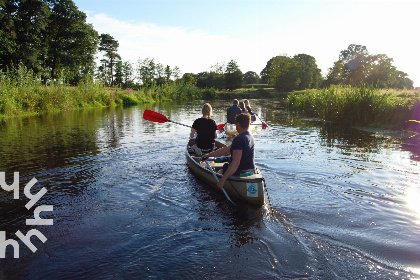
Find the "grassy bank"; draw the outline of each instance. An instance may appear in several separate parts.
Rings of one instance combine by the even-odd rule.
[[[4,72],[0,72],[0,118],[5,118],[18,115],[33,115],[81,108],[98,107],[107,107],[123,105],[133,105],[151,102],[174,100],[187,100],[204,99],[211,100],[215,99],[252,98],[266,98],[273,97],[275,93],[273,89],[267,89],[252,85],[246,88],[239,89],[234,91],[218,91],[212,88],[208,89],[201,89],[182,83],[170,83],[159,86],[155,85],[137,90],[105,87],[99,82],[95,82],[90,78],[86,78],[76,87],[67,86],[62,80],[47,86],[42,84],[40,77],[35,76],[31,71],[26,69],[23,65],[18,68],[11,71]]]
[[[286,104],[289,109],[301,112],[308,116],[316,117],[326,121],[329,121],[346,125],[380,125],[405,126],[409,120],[420,120],[420,100],[418,91],[412,90],[383,90],[368,86],[363,85],[359,87],[341,86],[332,86],[327,89],[317,90],[309,90],[290,93],[286,100]]]
[[[32,72],[23,67],[19,67],[18,69],[6,72],[0,72],[0,118],[5,118],[18,115],[33,115],[81,108],[96,107],[104,107],[117,106],[125,104],[132,105],[165,100],[190,99],[201,98],[203,92],[195,88],[182,84],[176,84],[174,83],[161,86],[153,86],[138,90],[103,87],[102,83],[96,82],[89,78],[85,79],[76,87],[69,87],[60,81],[50,84],[47,86],[42,84],[40,77],[34,76]]]
[[[32,72],[23,67],[5,73],[0,71],[0,119],[18,115],[31,115],[93,107],[107,107],[173,100],[195,100],[200,99],[207,100],[222,99],[231,100],[235,98],[240,99],[269,98],[286,98],[286,106],[291,110],[301,112],[308,116],[319,118],[326,121],[338,123],[345,125],[381,125],[405,127],[409,120],[420,120],[420,100],[418,91],[412,90],[382,90],[367,86],[354,87],[332,86],[328,89],[299,91],[291,93],[281,93],[264,85],[247,85],[242,88],[232,91],[218,91],[212,88],[208,89],[200,89],[190,85],[172,82],[161,86],[154,85],[137,90],[105,87],[100,83],[88,78],[84,80],[76,87],[70,87],[59,81],[46,86],[41,83],[40,77],[34,76]],[[420,126],[419,122],[408,122],[415,125]]]

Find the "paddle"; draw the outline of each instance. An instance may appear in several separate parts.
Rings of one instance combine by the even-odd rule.
[[[170,120],[165,116],[162,114],[146,109],[144,112],[143,117],[146,121],[147,120],[160,123],[170,122],[188,127],[192,127],[191,126],[180,123]]]
[[[210,165],[207,160],[205,161],[208,167],[212,173],[215,178],[218,183],[219,181],[219,180],[216,174]],[[224,189],[223,187],[222,190],[229,201],[236,206],[237,206],[230,198]]]
[[[263,121],[262,120],[258,115],[259,114],[255,114],[262,123],[262,129],[266,129],[269,125],[267,124]]]

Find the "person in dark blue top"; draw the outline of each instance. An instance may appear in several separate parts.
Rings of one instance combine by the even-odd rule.
[[[227,123],[229,123],[234,124],[235,122],[236,116],[242,113],[242,111],[240,107],[237,105],[239,105],[239,101],[236,99],[233,100],[233,105],[227,109]]]
[[[223,175],[217,186],[222,189],[226,181],[231,175],[252,174],[255,172],[255,149],[254,138],[248,131],[250,124],[250,115],[244,113],[236,116],[236,128],[239,134],[233,140],[231,145],[209,153],[201,157],[202,161],[207,159],[209,157],[218,157],[231,153],[231,162],[227,166],[223,168]]]

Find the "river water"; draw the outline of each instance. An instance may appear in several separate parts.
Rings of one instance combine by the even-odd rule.
[[[6,232],[6,239],[19,240],[14,232],[36,229],[48,239],[43,243],[36,237],[30,238],[37,251],[33,252],[20,240],[19,258],[13,258],[13,246],[7,246],[6,257],[0,260],[0,279],[289,279],[420,279],[420,155],[419,140],[403,141],[393,134],[379,134],[355,129],[334,127],[328,124],[289,115],[279,101],[251,100],[253,107],[271,127],[256,132],[256,163],[267,181],[267,204],[261,209],[232,206],[221,193],[212,189],[196,178],[187,167],[184,152],[189,128],[171,123],[159,124],[141,119],[144,108],[158,111],[173,120],[190,125],[200,114],[203,100],[179,104],[167,103],[126,108],[75,111],[46,116],[10,120],[0,124],[0,171],[5,173],[7,184],[13,183],[14,172],[19,172],[20,197],[14,201],[12,193],[0,189],[0,231]],[[33,218],[34,208],[39,205],[53,205],[53,211],[40,212],[43,219],[53,219],[53,225],[26,225],[25,220]],[[29,211],[24,207],[29,200],[24,193],[24,187],[34,177],[38,180],[31,190],[33,196],[44,187],[48,191]],[[213,102],[215,123],[224,123],[227,103]]]

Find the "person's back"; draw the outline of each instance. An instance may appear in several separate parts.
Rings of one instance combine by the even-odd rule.
[[[203,117],[195,120],[192,126],[196,131],[197,132],[196,143],[198,147],[199,148],[204,151],[208,151],[213,149],[215,140],[215,131],[217,130],[217,126],[214,120],[207,118]]]
[[[241,114],[241,110],[239,106],[238,107],[239,102],[236,98],[233,102],[233,106],[229,107],[227,110],[227,123],[235,124],[236,121],[235,120],[237,115]]]
[[[234,138],[232,142],[231,149],[231,155],[233,150],[242,150],[242,156],[238,167],[234,175],[238,175],[241,173],[255,170],[255,156],[254,151],[255,151],[254,147],[255,145],[253,136],[248,132],[250,131],[245,131]]]
[[[211,117],[212,113],[212,108],[209,103],[205,103],[202,108],[203,117],[196,119],[191,127],[190,138],[192,138],[197,135],[195,144],[191,148],[197,155],[201,155],[203,153],[208,153],[214,149],[215,140],[217,137],[217,126],[215,122]]]

